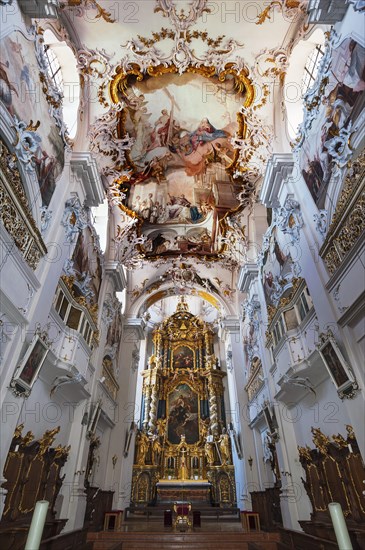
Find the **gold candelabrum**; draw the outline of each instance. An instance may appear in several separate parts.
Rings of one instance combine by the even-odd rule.
[[[226,374],[220,370],[214,351],[212,326],[190,313],[182,298],[175,313],[161,324],[153,333],[153,352],[143,373],[143,400],[141,410],[140,429],[137,434],[132,489],[132,502],[140,504],[150,504],[157,501],[157,484],[172,481],[210,483],[211,501],[229,506],[235,503],[235,486],[230,439],[225,429],[223,402],[223,380]]]

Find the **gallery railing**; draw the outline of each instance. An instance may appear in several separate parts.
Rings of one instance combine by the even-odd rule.
[[[324,261],[328,270],[331,275],[336,271],[347,255],[355,245],[365,230],[365,153],[361,157],[354,162],[345,179],[345,183],[339,199],[332,221],[325,240],[320,250],[320,255]]]
[[[4,144],[0,141],[0,218],[5,228],[31,268],[35,270],[41,258],[47,253],[47,249],[31,213],[21,180],[20,174],[15,165],[15,160]]]

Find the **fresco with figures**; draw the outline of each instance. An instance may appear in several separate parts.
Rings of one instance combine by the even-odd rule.
[[[102,272],[101,257],[98,239],[94,229],[89,226],[80,231],[70,264],[66,268],[67,274],[74,277],[74,289],[77,295],[81,295],[85,297],[88,304],[94,304],[98,302],[99,293],[102,279]]]
[[[127,186],[126,206],[137,214],[143,224],[143,232],[148,238],[143,251],[149,256],[193,253],[207,255],[217,253],[218,220],[238,206],[236,195],[240,188],[227,171],[234,161],[234,151],[231,140],[239,130],[237,114],[244,102],[244,94],[236,93],[236,78],[228,76],[224,82],[198,74],[187,73],[182,75],[170,74],[144,79],[129,86],[123,99],[126,106],[124,110],[123,131],[135,139],[129,157],[129,168],[133,171]]]
[[[181,441],[181,436],[185,435],[186,443],[191,444],[197,443],[199,439],[199,426],[198,395],[186,384],[180,384],[169,394],[168,405],[168,439],[171,444],[179,444]]]
[[[187,368],[191,369],[194,368],[194,350],[187,346],[178,346],[173,353],[173,369],[183,368]]]
[[[365,49],[358,43],[351,39],[346,39],[334,50],[330,70],[329,79],[325,89],[325,96],[322,100],[318,113],[312,124],[309,136],[302,145],[303,154],[301,156],[301,173],[314,200],[319,208],[324,208],[326,204],[326,195],[334,163],[346,164],[346,158],[340,159],[342,148],[339,141],[340,131],[344,129],[349,131],[349,138],[351,134],[351,127],[355,127],[356,119],[361,111],[360,107],[364,102],[365,78]]]
[[[268,305],[276,305],[277,302],[283,290],[283,285],[288,282],[293,278],[292,268],[293,270],[293,262],[289,252],[286,253],[285,249],[279,243],[277,239],[277,229],[275,226],[271,233],[268,247],[264,254],[262,272],[262,279],[266,301]]]
[[[26,39],[19,31],[12,35],[5,38],[2,44],[2,53],[0,63],[0,99],[7,109],[11,116],[15,116],[26,124],[30,123],[30,112],[33,124],[40,122],[36,132],[37,147],[33,157],[33,162],[38,179],[42,205],[47,207],[51,200],[58,179],[62,172],[64,161],[64,143],[49,112],[49,107],[42,90],[42,85],[38,78],[39,69],[34,50],[34,42]]]

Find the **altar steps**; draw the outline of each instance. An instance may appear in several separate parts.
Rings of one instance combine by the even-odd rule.
[[[201,521],[212,521],[221,523],[227,521],[231,522],[236,521],[241,522],[241,517],[240,510],[237,508],[227,509],[229,508],[219,508],[199,506],[194,506],[193,509],[201,511]],[[172,509],[172,505],[167,505],[165,506],[151,506],[143,508],[132,508],[130,507],[125,510],[125,521],[141,521],[142,519],[145,521],[150,521],[156,519],[162,520],[165,510]]]
[[[133,532],[105,532],[88,533],[88,542],[93,542],[93,550],[182,550],[188,548],[192,550],[233,550],[278,550],[278,545],[281,536],[277,533],[267,533],[263,532],[255,533],[233,533],[221,531],[213,532],[186,532],[182,533],[174,532],[145,532],[141,533]]]

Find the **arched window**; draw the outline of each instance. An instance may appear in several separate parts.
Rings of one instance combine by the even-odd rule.
[[[80,86],[76,60],[71,48],[67,45],[65,41],[60,41],[50,29],[46,29],[43,35],[45,54],[49,64],[48,69],[48,73],[54,85],[63,94],[62,110],[64,123],[67,127],[69,138],[75,137],[77,129],[78,111],[80,96]]]
[[[48,61],[48,73],[54,84],[59,90],[59,91],[63,92],[63,79],[61,67],[57,57],[54,51],[50,45],[46,44],[45,49],[45,54]]]
[[[288,68],[285,80],[285,102],[287,117],[287,127],[288,137],[292,140],[297,136],[298,126],[303,122],[303,96],[313,84],[317,76],[319,67],[324,51],[324,46],[325,36],[322,29],[316,29],[309,37],[299,42],[294,48],[291,54]]]
[[[309,55],[306,63],[304,68],[304,72],[302,82],[302,94],[303,96],[312,85],[316,79],[318,72],[320,62],[324,54],[324,49],[322,45],[318,44],[312,51]]]

